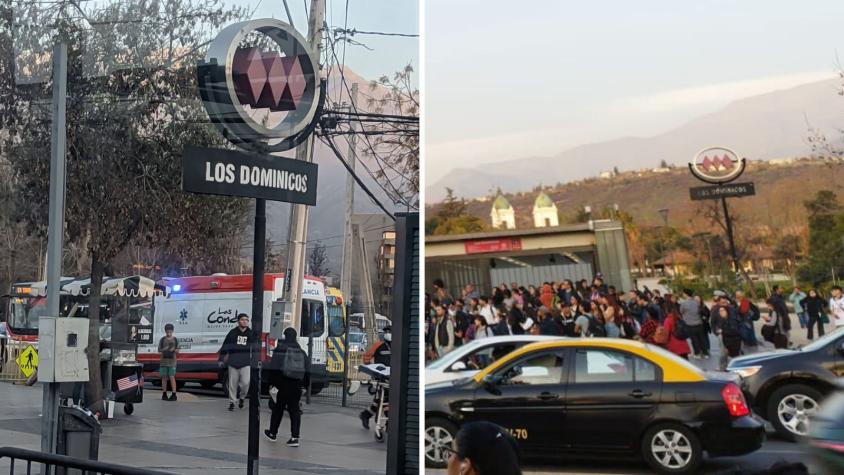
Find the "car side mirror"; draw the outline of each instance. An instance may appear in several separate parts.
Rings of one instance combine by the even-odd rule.
[[[468,370],[466,365],[463,361],[457,361],[452,365],[450,370],[456,372]]]

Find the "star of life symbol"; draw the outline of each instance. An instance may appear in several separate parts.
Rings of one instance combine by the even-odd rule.
[[[179,315],[180,324],[181,323],[187,323],[188,315],[188,313],[186,309],[182,309]]]

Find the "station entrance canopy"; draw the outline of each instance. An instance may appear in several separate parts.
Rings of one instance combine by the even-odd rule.
[[[515,282],[525,286],[532,284],[538,286],[547,281],[591,279],[600,271],[606,283],[620,290],[629,290],[633,288],[629,265],[626,240],[621,223],[617,221],[603,220],[564,226],[496,231],[470,234],[426,237],[425,258],[427,289],[433,279],[440,278],[445,282],[446,290],[453,295],[458,296],[467,283],[473,283],[481,294],[488,294],[493,286]]]

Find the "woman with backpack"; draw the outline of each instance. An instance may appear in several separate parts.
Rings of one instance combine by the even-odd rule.
[[[691,349],[686,339],[688,335],[684,333],[686,326],[677,308],[676,304],[670,303],[667,306],[668,313],[663,323],[664,328],[668,335],[668,339],[666,348],[673,353],[688,360]]]
[[[296,329],[289,327],[283,331],[283,339],[279,341],[275,349],[267,372],[269,384],[277,389],[276,401],[272,408],[270,427],[264,431],[265,437],[274,443],[277,439],[277,433],[286,408],[291,419],[291,437],[285,444],[290,447],[296,447],[300,445],[299,439],[301,422],[301,411],[299,406],[303,387],[307,387],[307,356],[298,343]]]
[[[825,332],[823,319],[825,314],[825,309],[827,306],[827,301],[820,296],[816,289],[810,289],[807,296],[800,302],[800,306],[806,309],[808,315],[807,334],[807,340],[812,341],[814,336],[813,331],[816,324],[818,328],[818,337],[824,336]]]

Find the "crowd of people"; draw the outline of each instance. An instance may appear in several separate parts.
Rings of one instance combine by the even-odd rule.
[[[593,280],[546,282],[541,285],[500,284],[488,295],[481,295],[473,284],[466,284],[459,296],[451,296],[441,279],[434,279],[432,292],[427,294],[426,347],[429,360],[440,358],[455,348],[474,340],[500,335],[526,334],[577,337],[601,337],[633,339],[660,346],[685,359],[710,359],[710,334],[718,339],[724,351],[720,352],[719,366],[724,369],[730,359],[759,344],[757,325],[762,338],[777,348],[789,348],[792,325],[788,304],[792,305],[801,327],[806,329],[808,340],[824,335],[824,324],[831,320],[837,328],[844,326],[844,296],[840,287],[833,287],[831,297],[825,300],[815,288],[805,293],[796,287],[787,297],[782,287],[774,286],[762,309],[740,290],[732,295],[717,289],[708,300],[686,288],[675,294],[648,289],[623,291],[606,284],[600,272]],[[488,362],[479,362],[483,368]]]

